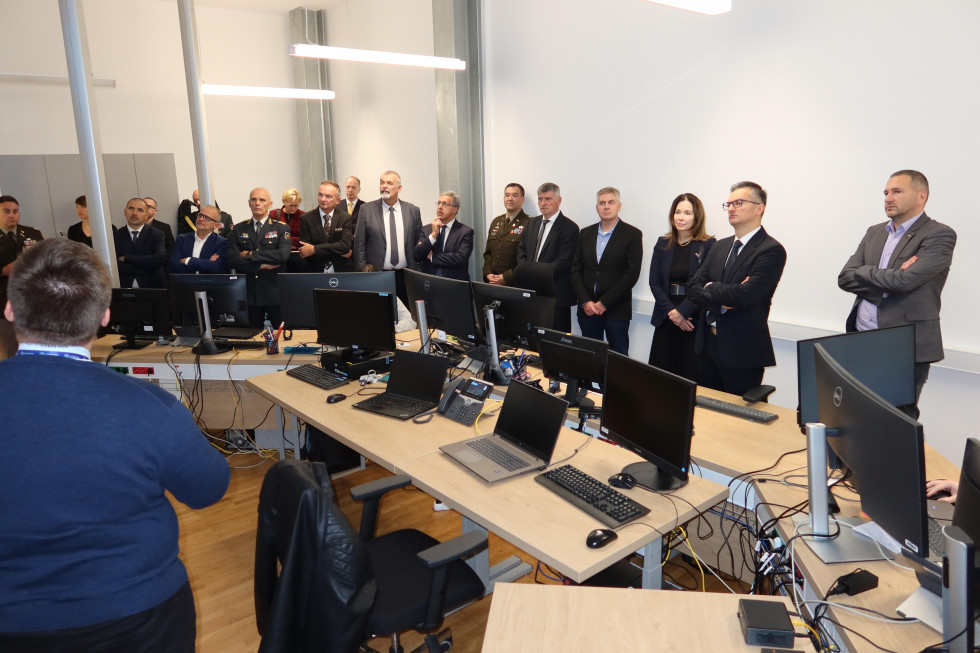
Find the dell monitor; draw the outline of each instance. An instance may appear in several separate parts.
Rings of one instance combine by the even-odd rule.
[[[819,421],[817,403],[814,348],[818,343],[847,371],[869,389],[894,406],[904,409],[915,404],[915,383],[914,376],[915,354],[915,329],[913,325],[905,325],[896,327],[847,333],[797,342],[798,398],[798,423],[802,427],[809,423]]]
[[[608,347],[606,342],[540,327],[535,329],[538,342],[538,350],[544,375],[548,378],[566,383],[566,391],[565,398],[571,407],[579,407],[580,411],[594,408],[594,402],[586,397],[579,397],[580,389],[603,393]]]
[[[175,274],[169,276],[172,314],[175,330],[182,335],[199,335],[202,327],[199,322],[195,297],[196,292],[205,292],[207,296],[208,313],[213,331],[215,336],[245,338],[254,336],[259,330],[249,325],[247,280],[245,275],[197,274]],[[193,327],[188,334],[182,333],[182,327]]]
[[[494,311],[494,324],[498,345],[503,344],[515,347],[537,350],[536,327],[548,327],[553,323],[556,301],[553,297],[538,296],[535,291],[515,287],[473,282],[472,287],[477,312],[482,318],[486,307],[492,307]]]
[[[905,548],[914,554],[928,556],[928,539],[926,513],[924,448],[922,426],[862,383],[829,354],[821,343],[814,346],[817,402],[820,422],[827,429],[826,440],[837,456],[852,473],[851,481],[859,493],[862,511]],[[873,559],[880,559],[880,553],[873,552]],[[822,472],[826,478],[825,466]]]
[[[416,302],[424,299],[425,313],[425,322],[429,329],[437,329],[468,343],[479,344],[483,341],[482,331],[478,326],[470,282],[431,275],[407,269],[403,273],[412,318],[421,325]],[[428,334],[422,334],[424,343]]]
[[[396,350],[394,330],[395,314],[391,293],[321,289],[315,289],[313,293],[317,317],[317,343],[344,348],[340,355],[347,361],[357,361],[370,358],[382,351],[387,352]]]
[[[670,491],[687,484],[696,393],[696,384],[688,379],[632,359],[615,352],[608,352],[600,433],[614,442],[644,458],[644,462],[634,463],[621,470],[633,476],[640,486],[656,492]]]
[[[395,273],[391,271],[373,272],[305,273],[279,273],[278,282],[282,319],[287,329],[315,329],[317,324],[313,296],[314,289],[330,289],[389,293],[393,301],[397,301],[395,279]]]
[[[113,349],[140,349],[147,346],[161,337],[168,338],[172,335],[169,296],[167,289],[122,288],[112,288],[109,329],[123,336],[124,342],[113,345]]]

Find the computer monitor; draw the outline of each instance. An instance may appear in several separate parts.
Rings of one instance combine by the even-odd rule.
[[[197,274],[175,274],[169,276],[172,316],[175,327],[193,327],[198,332],[200,328],[195,300],[195,292],[203,291],[207,293],[209,313],[212,328],[217,329],[224,326],[249,327],[247,280],[245,275]],[[219,331],[214,335],[222,335]]]
[[[862,383],[829,354],[821,343],[814,346],[817,401],[820,422],[827,428],[827,442],[839,458],[852,473],[850,480],[860,494],[862,511],[905,548],[918,555],[928,555],[928,537],[926,513],[924,448],[922,426]]]
[[[278,282],[282,319],[287,329],[315,329],[317,324],[313,296],[313,289],[327,289],[378,292],[390,293],[393,302],[397,302],[395,279],[395,273],[391,271],[373,272],[309,273],[279,273]]]
[[[586,397],[579,397],[580,389],[603,393],[608,349],[608,344],[602,341],[540,327],[535,329],[538,342],[538,350],[544,375],[548,378],[567,383],[565,398],[572,407],[578,406],[580,410],[594,408],[594,402]]]
[[[646,364],[614,352],[608,352],[600,432],[614,442],[644,458],[645,462],[630,464],[622,470],[632,475],[640,486],[659,492],[673,490],[687,484],[696,392],[696,383],[680,376]]]
[[[472,282],[472,289],[477,312],[481,319],[480,325],[486,329],[484,314],[484,308],[489,305],[494,307],[494,324],[498,345],[505,345],[538,350],[535,327],[548,327],[553,323],[556,301],[554,297],[538,296],[535,291],[521,288],[476,282]]]
[[[547,263],[531,261],[517,264],[510,285],[516,287],[533,290],[540,296],[555,297],[556,293],[555,289],[554,276],[556,266],[554,262]],[[550,328],[550,324],[543,325]]]
[[[371,357],[381,351],[390,352],[396,349],[394,330],[395,314],[391,293],[321,289],[315,289],[313,293],[317,317],[317,342],[324,345],[330,345],[343,348],[341,354],[345,360],[360,360]]]
[[[420,322],[416,302],[424,299],[426,324],[429,329],[438,329],[453,337],[470,344],[479,344],[483,342],[482,331],[478,326],[470,282],[431,275],[407,269],[403,273],[411,313],[416,322]],[[424,340],[427,334],[421,334]]]
[[[113,349],[139,349],[147,346],[161,337],[167,338],[172,335],[169,294],[166,289],[120,288],[113,288],[111,297],[109,330],[124,336],[124,342],[113,345]]]
[[[818,417],[814,354],[814,345],[821,344],[830,355],[853,376],[868,388],[891,404],[902,409],[915,404],[914,366],[915,362],[915,329],[912,324],[895,327],[855,332],[799,341],[797,345],[798,395],[798,422],[801,427],[808,423],[820,421]]]

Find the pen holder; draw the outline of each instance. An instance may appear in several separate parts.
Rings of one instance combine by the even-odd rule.
[[[270,355],[275,355],[279,353],[279,345],[278,340],[275,339],[267,341],[266,353]]]

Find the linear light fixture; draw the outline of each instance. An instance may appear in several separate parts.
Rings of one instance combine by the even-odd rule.
[[[687,10],[707,15],[716,15],[732,12],[732,4],[731,0],[647,0],[648,2]]]
[[[275,98],[292,98],[318,100],[330,100],[335,99],[336,93],[330,90],[272,87],[244,86],[208,84],[202,84],[202,92],[206,95],[216,95]]]
[[[367,50],[297,43],[290,45],[289,54],[293,56],[372,63],[378,63],[465,71],[466,62],[462,60],[453,58],[407,54],[383,51]]]

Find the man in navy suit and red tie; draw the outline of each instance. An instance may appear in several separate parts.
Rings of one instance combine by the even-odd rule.
[[[114,230],[114,241],[120,284],[123,288],[137,287],[142,288],[167,288],[164,267],[167,261],[165,246],[165,238],[162,232],[145,223],[150,213],[146,203],[142,198],[133,198],[127,203],[124,212],[128,226]]]
[[[469,281],[469,260],[473,250],[474,230],[456,220],[459,209],[460,201],[458,194],[452,191],[445,191],[440,196],[437,203],[437,218],[424,228],[415,249],[415,258],[421,262],[423,272],[439,276]]]
[[[571,271],[572,285],[578,301],[578,321],[583,335],[598,340],[606,339],[612,350],[629,356],[629,329],[632,313],[632,289],[638,280],[642,263],[642,231],[620,219],[619,213],[622,207],[620,191],[612,186],[598,190],[596,208],[600,219],[598,223],[583,228],[580,232]]]
[[[717,241],[687,287],[687,297],[706,310],[701,313],[696,330],[695,350],[699,357],[699,384],[740,396],[761,384],[765,367],[776,365],[768,323],[771,301],[786,263],[786,251],[780,243],[766,233],[761,224],[767,201],[767,193],[758,183],[744,181],[733,184],[728,201],[723,204],[736,235]]]
[[[220,211],[212,204],[201,209],[196,215],[196,232],[181,234],[177,237],[175,245],[170,257],[169,266],[170,273],[183,274],[199,273],[212,274],[224,274],[227,270],[227,256],[228,240],[217,234],[216,229],[221,226]]]

